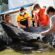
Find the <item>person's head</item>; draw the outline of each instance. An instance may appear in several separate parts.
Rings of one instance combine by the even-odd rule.
[[[40,7],[39,4],[35,4],[33,8],[34,13],[38,13],[40,11]]]
[[[25,7],[21,7],[20,12],[22,16],[25,12],[27,10],[23,8]]]
[[[47,13],[50,17],[54,15],[55,11],[55,9],[53,7],[49,7],[47,10]]]
[[[35,10],[36,10],[40,9],[40,5],[39,4],[35,4],[33,8]]]
[[[9,23],[11,20],[11,16],[8,14],[6,14],[4,20],[5,22]]]

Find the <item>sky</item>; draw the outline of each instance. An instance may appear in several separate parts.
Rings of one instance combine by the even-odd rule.
[[[9,2],[8,1],[9,5],[8,4],[9,8],[9,9],[22,6],[28,4],[33,3],[37,3],[41,5],[42,7],[43,5],[48,7],[49,6],[54,6],[54,1],[52,0],[8,0]]]

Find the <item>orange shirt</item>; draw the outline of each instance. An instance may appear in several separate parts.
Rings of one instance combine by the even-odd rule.
[[[40,9],[39,13],[37,14],[36,15],[36,21],[40,24],[38,25],[47,26],[49,25],[49,21],[50,21],[48,16],[45,14],[43,13],[45,13],[45,9]],[[37,17],[38,15],[38,19]]]
[[[17,22],[24,21],[24,20],[28,20],[29,16],[31,21],[31,19],[32,19],[30,15],[27,13],[23,16],[19,15],[17,17]]]
[[[32,20],[31,16],[27,13],[23,14],[25,15],[20,15],[20,13],[17,17],[17,22],[20,22],[20,24],[25,25],[27,28],[29,26],[30,22],[31,20],[32,22]]]

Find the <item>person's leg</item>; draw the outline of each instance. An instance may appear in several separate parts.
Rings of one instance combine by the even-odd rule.
[[[42,27],[36,27],[35,30],[37,32],[42,32],[43,31]]]
[[[22,30],[29,32],[34,32],[33,28],[32,27],[28,28],[28,27]]]
[[[22,30],[25,30],[23,31],[29,32],[29,28],[26,28]]]
[[[35,27],[29,27],[28,30],[29,28],[29,32],[37,32],[37,28]]]
[[[32,32],[41,32],[45,30],[41,27],[28,27],[22,30],[25,30],[23,31]]]
[[[28,28],[29,32],[42,32],[43,31],[42,27],[30,27]]]

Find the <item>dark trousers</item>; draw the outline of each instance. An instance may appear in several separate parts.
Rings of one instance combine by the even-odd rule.
[[[37,32],[37,28],[35,27],[28,27],[24,29],[24,31],[31,32]]]

